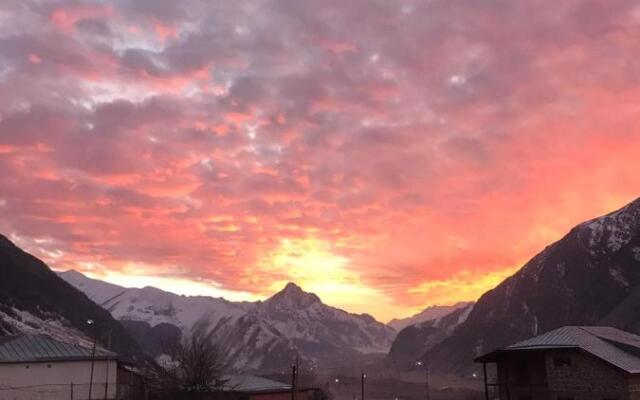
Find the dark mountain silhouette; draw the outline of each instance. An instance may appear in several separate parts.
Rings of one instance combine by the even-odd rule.
[[[63,339],[90,344],[93,337],[98,337],[101,344],[120,354],[124,358],[133,359],[141,357],[142,352],[120,324],[106,311],[92,301],[84,294],[63,280],[44,263],[16,246],[5,236],[0,235],[0,336],[4,336],[22,333],[41,333]],[[87,324],[87,320],[94,320],[92,325]],[[110,333],[110,340],[104,333]]]
[[[465,303],[466,305],[460,308],[450,308],[449,313],[437,318],[410,325],[400,331],[396,337],[384,362],[384,365],[398,369],[414,369],[417,356],[423,354],[441,342],[446,338],[451,335],[455,328],[464,322],[474,307],[474,303]]]
[[[447,315],[458,309],[467,307],[474,302],[459,302],[455,304],[443,306],[437,305],[433,305],[426,308],[420,312],[409,317],[390,320],[387,324],[399,332],[408,326],[418,324],[422,322],[438,319]]]
[[[619,210],[576,226],[562,239],[544,249],[515,274],[481,297],[465,322],[456,328],[453,334],[424,354],[421,358],[435,369],[443,371],[472,372],[479,367],[472,364],[473,358],[478,355],[540,333],[566,325],[609,325],[640,334],[640,198]]]

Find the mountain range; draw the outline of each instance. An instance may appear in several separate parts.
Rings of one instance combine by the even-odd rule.
[[[140,288],[126,288],[89,278],[74,270],[60,273],[61,277],[108,311],[126,327],[129,332],[152,357],[163,354],[163,346],[177,340],[197,327],[206,327],[223,351],[232,368],[242,370],[279,371],[290,366],[297,357],[308,365],[344,365],[369,354],[386,354],[396,334],[394,329],[379,322],[367,314],[352,314],[325,304],[314,294],[305,292],[295,284],[289,283],[279,292],[263,302],[231,302],[223,299],[203,296],[183,296],[150,287]]]

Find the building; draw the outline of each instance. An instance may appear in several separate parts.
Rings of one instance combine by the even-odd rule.
[[[227,375],[222,378],[224,396],[215,396],[218,398],[233,400],[291,400],[292,396],[291,385],[284,383],[252,375]],[[318,400],[320,394],[319,389],[309,388],[301,388],[295,391],[295,400]]]
[[[28,400],[46,399],[50,400],[111,399],[140,398],[142,387],[142,380],[130,367],[118,360],[116,354],[100,348],[93,349],[52,339],[43,335],[23,335],[0,338],[0,400]],[[93,369],[93,378],[90,377]]]
[[[475,361],[483,363],[486,399],[517,400],[633,400],[640,399],[640,336],[609,327],[589,327],[567,326],[540,335],[478,357]],[[491,382],[487,375],[487,363],[496,363],[495,381]]]

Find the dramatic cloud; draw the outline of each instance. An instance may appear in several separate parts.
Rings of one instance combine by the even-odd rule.
[[[407,314],[429,304],[475,299],[581,220],[618,208],[638,195],[637,159],[640,152],[640,8],[636,1],[549,1],[459,0],[325,0],[185,1],[159,0],[5,0],[0,5],[0,230],[59,269],[75,268],[117,282],[134,285],[152,283],[177,290],[240,298],[261,298],[293,279],[333,304],[385,318]]]

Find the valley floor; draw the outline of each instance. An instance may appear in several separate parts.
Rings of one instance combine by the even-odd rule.
[[[365,400],[427,400],[426,372],[415,371],[409,372],[383,371],[368,373],[365,382]],[[482,378],[468,379],[453,375],[431,375],[429,381],[430,387],[428,400],[483,400],[484,398]],[[361,383],[359,375],[321,375],[313,377],[305,377],[300,386],[315,386],[323,389],[330,395],[332,400],[361,400]],[[281,375],[280,380],[285,381],[286,377]]]

